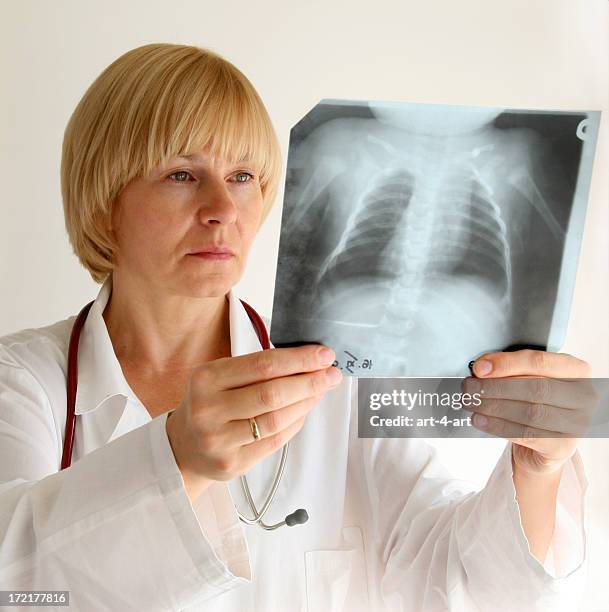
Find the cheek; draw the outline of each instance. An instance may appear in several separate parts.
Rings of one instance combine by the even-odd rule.
[[[123,229],[125,236],[128,240],[138,237],[138,242],[142,244],[151,243],[161,240],[163,236],[167,234],[167,231],[170,226],[169,220],[164,216],[157,213],[152,209],[148,207],[141,207],[130,214],[129,222]]]
[[[121,247],[124,253],[128,253],[131,257],[141,260],[149,260],[164,259],[173,244],[177,239],[179,220],[174,218],[169,214],[166,206],[164,211],[154,206],[153,202],[148,201],[147,203],[131,206],[124,210],[121,219],[120,231]]]
[[[254,239],[258,230],[262,214],[262,204],[249,207],[241,214],[241,227],[240,232],[244,249],[247,251]]]

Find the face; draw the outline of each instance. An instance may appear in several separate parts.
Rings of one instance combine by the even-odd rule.
[[[203,153],[167,160],[147,176],[133,180],[121,192],[114,209],[113,226],[119,248],[116,259],[116,272],[145,282],[169,294],[191,297],[216,297],[224,295],[236,284],[242,275],[251,245],[261,221],[263,199],[257,169],[249,162],[233,164]]]

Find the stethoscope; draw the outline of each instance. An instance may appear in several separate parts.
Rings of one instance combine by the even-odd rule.
[[[77,316],[71,333],[68,352],[67,393],[67,418],[61,465],[62,470],[70,466],[72,458],[76,419],[75,408],[77,385],[77,357],[80,334],[88,313],[94,301],[85,306]],[[252,497],[245,474],[241,476],[241,482],[244,494],[255,517],[250,518],[240,513],[237,508],[237,513],[241,521],[249,525],[257,524],[265,530],[274,530],[284,525],[291,526],[305,523],[309,518],[305,509],[299,509],[286,516],[284,520],[273,525],[267,525],[262,520],[273,500],[282,477],[289,449],[289,442],[284,445],[279,466],[269,493],[259,512]],[[263,321],[253,307],[241,300],[257,335],[263,350],[270,349],[270,339]]]

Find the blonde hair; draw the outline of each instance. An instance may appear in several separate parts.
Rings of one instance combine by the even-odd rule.
[[[75,254],[97,283],[101,283],[111,271],[117,247],[111,228],[113,203],[123,188],[134,178],[148,174],[154,167],[168,158],[204,149],[231,162],[250,159],[259,167],[261,189],[264,201],[263,221],[274,203],[281,171],[281,151],[273,126],[262,101],[251,83],[235,66],[210,50],[185,45],[149,44],[125,53],[104,70],[87,90],[68,122],[64,136],[61,167],[61,183],[66,229]]]

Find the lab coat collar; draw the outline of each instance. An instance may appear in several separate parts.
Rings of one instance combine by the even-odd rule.
[[[103,317],[103,313],[112,291],[112,275],[109,275],[103,284],[89,312],[81,333],[78,354],[78,380],[75,413],[80,415],[97,409],[110,400],[119,396],[141,403],[127,382],[115,353]],[[261,350],[261,345],[244,307],[231,288],[228,294],[229,304],[230,337],[232,357],[242,355]],[[124,409],[126,402],[124,401],[119,412]]]

